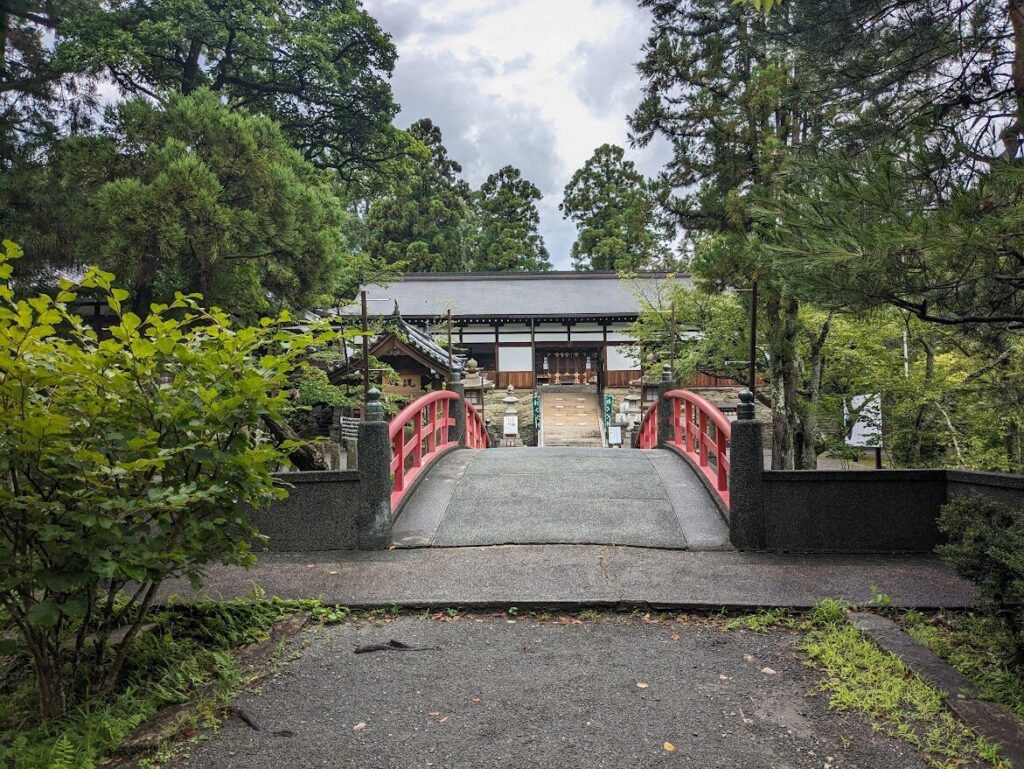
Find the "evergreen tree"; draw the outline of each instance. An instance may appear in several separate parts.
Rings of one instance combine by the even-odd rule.
[[[624,148],[605,143],[598,148],[580,169],[576,171],[565,188],[563,201],[559,206],[564,218],[573,220],[579,231],[572,249],[573,266],[578,270],[609,270],[634,271],[668,266],[669,249],[655,219],[655,199],[647,179],[637,171],[633,162],[624,160]]]
[[[277,309],[324,306],[334,299],[335,279],[348,257],[343,231],[347,215],[342,201],[334,194],[330,174],[313,167],[292,147],[272,119],[225,108],[215,94],[202,88],[186,96],[172,96],[163,108],[145,99],[126,102],[115,111],[109,136],[68,139],[42,174],[56,196],[49,211],[59,210],[68,217],[55,244],[67,250],[69,264],[100,263],[131,283],[140,315],[148,311],[150,302],[168,302],[176,292],[201,292],[206,299],[248,322]],[[45,233],[46,222],[35,221],[36,233]]]
[[[396,182],[390,192],[371,203],[366,218],[368,252],[375,257],[406,270],[419,272],[462,271],[468,267],[468,234],[471,192],[468,184],[460,177],[461,165],[449,157],[440,128],[426,117],[414,123],[408,132],[412,145],[407,157],[397,164]]]
[[[767,16],[735,5],[724,9],[720,0],[642,0],[653,15],[653,27],[638,68],[644,83],[644,98],[630,119],[634,141],[643,147],[660,134],[672,143],[673,155],[660,177],[661,206],[697,245],[693,267],[707,288],[749,287],[754,280],[760,289],[762,322],[766,331],[769,389],[766,400],[773,413],[773,468],[781,469],[794,467],[796,436],[800,427],[798,344],[800,332],[798,295],[773,263],[753,226],[751,207],[757,196],[770,195],[784,183],[785,162],[792,152],[821,144],[831,122],[822,86],[825,74],[811,67],[799,50],[787,45],[786,30],[807,22],[805,3],[785,3]]]
[[[530,272],[552,269],[548,252],[539,231],[539,214],[536,203],[543,197],[537,187],[522,177],[520,170],[509,165],[488,176],[475,197],[476,225],[478,229],[474,250],[472,268],[476,270],[512,272]]]

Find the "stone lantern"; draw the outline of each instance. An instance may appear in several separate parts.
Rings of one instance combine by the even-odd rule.
[[[510,384],[507,388],[507,395],[501,400],[505,405],[505,410],[503,416],[503,431],[501,446],[512,447],[522,446],[523,444],[519,434],[518,413],[517,405],[519,400],[514,393],[514,387]]]
[[[467,362],[466,367],[466,373],[462,382],[467,400],[474,405],[482,408],[484,403],[484,396],[486,392],[494,387],[494,383],[485,379],[479,374],[478,363],[474,358],[470,358]]]

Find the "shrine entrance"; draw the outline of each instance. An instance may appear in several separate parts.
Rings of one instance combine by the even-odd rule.
[[[535,362],[535,380],[538,386],[594,385],[597,391],[602,391],[604,384],[604,369],[603,350],[599,347],[574,346],[570,347],[561,346],[543,347],[537,345]]]

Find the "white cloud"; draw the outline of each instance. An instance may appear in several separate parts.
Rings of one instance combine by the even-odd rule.
[[[397,99],[403,108],[396,122],[404,127],[422,117],[430,117],[442,128],[451,156],[463,164],[468,181],[478,186],[490,172],[511,163],[543,191],[541,228],[556,268],[569,268],[569,250],[575,235],[572,225],[562,220],[557,210],[565,183],[596,147],[607,142],[628,146],[626,116],[639,100],[640,81],[633,68],[647,33],[650,18],[631,0],[366,0],[366,7],[395,39],[399,55],[393,82]],[[669,155],[661,143],[643,151],[626,151],[646,173],[655,173]]]

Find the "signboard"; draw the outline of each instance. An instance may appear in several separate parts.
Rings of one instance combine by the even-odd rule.
[[[504,415],[503,424],[503,435],[508,436],[513,436],[518,435],[518,415]]]
[[[533,397],[533,421],[535,431],[540,429],[541,414],[540,401],[540,396],[535,394]]]
[[[608,442],[610,446],[622,446],[622,431],[620,426],[612,426],[608,428]]]
[[[882,446],[882,424],[881,395],[855,395],[851,400],[849,409],[844,403],[844,418],[847,428],[846,444],[854,447],[871,448],[878,448]],[[850,422],[855,416],[856,420],[851,427]]]
[[[397,383],[394,379],[385,386],[385,390],[390,394],[400,395],[412,398],[417,398],[423,394],[423,388],[422,375],[417,373],[405,373],[399,372],[396,377]]]
[[[613,397],[607,393],[604,397],[604,424],[606,428],[611,425],[612,417],[612,413]]]

